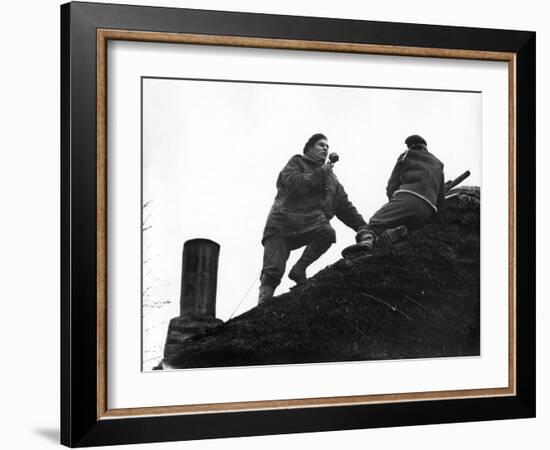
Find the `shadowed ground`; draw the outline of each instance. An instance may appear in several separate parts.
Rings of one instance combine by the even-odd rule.
[[[175,368],[326,362],[340,361],[465,356],[479,355],[480,341],[480,250],[479,188],[461,188],[453,191],[457,195],[447,200],[445,206],[430,224],[388,250],[374,252],[372,256],[349,262],[340,260],[324,269],[301,286],[237,317],[200,336],[188,339],[174,358],[164,361]]]

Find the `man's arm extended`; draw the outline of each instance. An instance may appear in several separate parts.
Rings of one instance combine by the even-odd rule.
[[[336,211],[335,212],[336,217],[346,225],[356,231],[367,226],[366,222],[349,199],[347,194],[341,184],[338,184],[337,191],[338,202]]]

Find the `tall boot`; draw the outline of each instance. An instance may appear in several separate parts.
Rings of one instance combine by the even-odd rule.
[[[261,285],[259,289],[259,292],[258,305],[260,305],[269,299],[273,297],[274,292],[275,288],[273,286],[267,285]]]

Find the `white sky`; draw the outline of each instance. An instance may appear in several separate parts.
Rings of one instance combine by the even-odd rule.
[[[481,185],[481,93],[403,90],[393,89],[224,82],[145,78],[143,82],[143,201],[152,201],[147,222],[152,227],[144,233],[144,259],[148,260],[144,272],[144,287],[150,286],[151,298],[174,301],[166,311],[167,319],[178,315],[181,271],[181,251],[185,240],[201,237],[214,240],[221,245],[218,278],[217,316],[226,321],[243,299],[234,316],[256,306],[263,250],[260,242],[267,215],[276,193],[275,183],[279,172],[291,156],[301,152],[305,142],[313,133],[322,132],[328,137],[330,148],[341,156],[334,170],[353,203],[366,220],[385,202],[385,186],[397,157],[404,149],[404,139],[411,134],[420,134],[427,140],[429,149],[445,164],[445,178],[454,178],[467,169],[473,173],[465,184]],[[354,232],[334,218],[332,224],[337,233],[337,241],[325,255],[308,269],[308,277],[339,259],[341,250],[354,242]],[[285,275],[276,295],[287,291],[292,284]],[[287,265],[287,273],[303,250],[293,251]]]

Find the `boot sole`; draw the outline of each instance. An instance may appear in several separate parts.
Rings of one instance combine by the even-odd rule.
[[[381,233],[376,242],[376,246],[381,247],[388,247],[401,240],[408,234],[408,229],[404,226],[400,226],[395,228],[386,230],[382,233]]]

